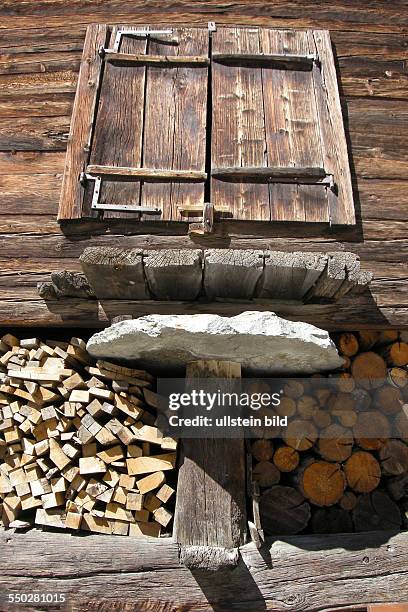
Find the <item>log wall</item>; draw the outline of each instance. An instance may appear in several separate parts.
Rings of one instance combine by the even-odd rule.
[[[339,0],[328,3],[278,0],[273,2],[241,0],[236,2],[178,0],[167,5],[165,14],[162,3],[155,0],[134,2],[113,0],[102,2],[55,0],[21,3],[5,0],[0,9],[0,324],[11,325],[103,326],[110,313],[117,313],[118,305],[114,303],[99,308],[80,299],[52,308],[37,296],[36,282],[47,280],[52,270],[79,270],[78,257],[88,245],[123,246],[125,227],[119,225],[107,235],[96,236],[92,226],[74,235],[63,234],[56,219],[70,119],[86,25],[92,22],[150,23],[171,22],[204,24],[211,19],[219,23],[257,24],[279,27],[329,28],[336,53],[357,206],[358,223],[355,231],[305,237],[306,229],[270,226],[262,236],[253,225],[232,226],[203,243],[168,229],[164,235],[135,235],[126,240],[126,246],[170,248],[206,246],[311,250],[353,250],[361,256],[363,269],[371,269],[376,274],[369,294],[343,301],[343,308],[296,311],[293,316],[330,328],[355,328],[390,325],[400,327],[408,325],[407,259],[408,191],[408,140],[407,136],[408,98],[406,59],[408,18],[403,0],[390,3],[364,1],[357,4]]]
[[[389,532],[377,533],[287,537],[280,540],[269,538],[262,554],[251,543],[241,548],[241,558],[236,569],[215,572],[191,571],[179,564],[179,548],[171,539],[142,541],[112,536],[92,536],[80,537],[31,531],[25,534],[0,533],[0,546],[8,553],[0,558],[1,586],[3,596],[9,593],[65,593],[68,610],[128,611],[133,610],[161,612],[180,610],[195,612],[216,612],[272,610],[276,612],[331,611],[345,609],[364,612],[368,603],[405,601],[408,590],[408,573],[406,563],[408,548],[406,533],[395,535]],[[23,611],[40,608],[24,606]],[[48,605],[47,610],[59,609]]]

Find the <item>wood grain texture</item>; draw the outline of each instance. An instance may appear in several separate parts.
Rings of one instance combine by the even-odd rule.
[[[144,271],[150,292],[154,298],[162,300],[169,300],[173,299],[180,300],[195,300],[200,292],[202,285],[202,252],[198,250],[189,250],[185,249],[176,251],[169,250],[151,251],[145,253],[143,261],[144,265]]]
[[[343,118],[338,89],[336,72],[329,33],[325,31],[313,31],[313,39],[320,62],[320,68],[315,67],[313,71],[320,126],[323,140],[324,161],[326,172],[333,174],[337,189],[336,198],[332,194],[329,198],[330,222],[335,225],[340,224],[351,225],[355,224],[355,216],[350,169],[347,145],[343,123]]]
[[[244,443],[244,438],[220,439],[193,439],[183,438],[181,448],[181,458],[177,489],[174,533],[176,541],[182,545],[217,547],[231,549],[246,543],[246,500],[245,489],[246,473]],[[224,379],[241,377],[241,364],[225,361],[201,360],[188,363],[186,370],[186,385],[194,385],[194,381],[204,378],[215,378]]]
[[[127,251],[117,248],[109,249],[86,249],[80,258],[80,264],[96,296],[100,299],[108,298],[133,300],[149,298],[149,294],[147,290],[142,261],[142,253],[136,249]]]
[[[264,93],[267,156],[270,165],[288,167],[324,167],[321,132],[313,85],[313,71],[281,70],[263,68],[262,74]],[[289,186],[277,184],[270,185],[271,215],[272,220],[297,221],[313,221],[328,222],[328,194],[326,188],[321,186]],[[309,55],[314,53],[310,32],[301,32],[260,29],[260,36],[262,52],[286,54]]]
[[[60,534],[32,531],[25,534],[0,533],[0,541],[9,554],[0,560],[2,590],[8,592],[66,592],[72,607],[82,612],[90,608],[125,610],[137,606],[164,612],[180,605],[202,612],[214,607],[221,612],[232,610],[265,610],[265,606],[277,611],[340,609],[346,606],[362,606],[371,602],[404,602],[408,588],[407,545],[406,534],[378,533],[331,535],[287,536],[278,540],[268,538],[262,556],[252,543],[240,548],[242,559],[233,571],[206,574],[192,572],[179,564],[177,544],[166,539],[157,541],[91,535],[84,538]],[[106,557],[113,561],[107,566]],[[109,579],[110,589],[105,588]],[[101,604],[101,592],[105,600]]]
[[[114,66],[108,63],[104,67],[99,102],[97,110],[90,160],[90,164],[129,167],[140,167],[142,163],[143,124],[146,69],[144,66]],[[110,180],[102,182],[100,203],[140,205],[140,184]],[[146,53],[147,40],[123,36],[120,51],[124,53]],[[104,216],[108,218],[132,217],[139,218],[139,213],[125,213],[105,211]],[[87,189],[87,196],[84,202],[83,216],[90,216],[90,200],[93,187],[92,182]],[[118,28],[114,27],[110,37],[109,46],[112,47]]]
[[[233,251],[222,249],[211,249],[205,251],[204,264],[204,289],[209,299],[231,299],[240,297],[242,299],[252,299],[255,293],[256,287],[260,280],[262,275],[264,262],[264,255],[262,251],[249,251],[245,250]]]
[[[206,139],[206,116],[208,67],[179,67],[148,67],[147,78],[143,161],[146,167],[181,170],[205,171]],[[178,209],[191,204],[203,205],[204,201],[204,184],[185,184],[175,181],[170,183],[156,184],[144,184],[142,188],[142,204],[159,207],[162,211],[161,220],[182,220],[182,215]],[[203,28],[184,28],[173,31],[179,38],[179,45],[169,45],[151,40],[149,44],[149,53],[162,56],[183,56],[208,55],[208,31]]]
[[[0,320],[3,327],[15,326],[30,327],[38,326],[95,328],[99,329],[108,326],[113,317],[131,314],[133,318],[149,314],[183,314],[212,313],[229,316],[238,314],[249,310],[268,311],[272,310],[282,317],[295,321],[303,321],[330,331],[365,329],[383,329],[388,326],[403,329],[407,328],[408,310],[406,306],[395,305],[395,294],[394,285],[389,288],[390,297],[383,305],[373,306],[371,298],[345,299],[340,303],[325,305],[318,304],[296,305],[285,302],[258,301],[225,303],[221,302],[201,303],[166,301],[147,301],[105,300],[99,305],[96,300],[65,299],[61,301],[46,301],[39,298],[37,288],[32,285],[28,287],[14,288],[11,296],[9,282],[0,292]],[[36,277],[36,281],[49,280],[40,275]],[[15,278],[21,279],[18,273]]]
[[[357,7],[342,0],[337,0],[323,11],[319,2],[305,5],[303,0],[297,0],[290,4],[285,0],[279,0],[272,5],[259,1],[249,2],[245,1],[221,3],[217,0],[201,0],[192,6],[188,0],[177,0],[163,14],[163,5],[157,0],[143,0],[135,7],[132,1],[111,0],[103,4],[83,5],[80,0],[76,0],[72,5],[66,5],[65,0],[45,1],[23,7],[17,14],[12,0],[8,0],[2,8],[2,15],[7,17],[6,25],[11,28],[21,27],[30,28],[38,27],[43,23],[54,27],[65,26],[68,14],[72,25],[92,23],[97,19],[108,21],[112,14],[116,14],[123,22],[127,19],[140,23],[145,23],[147,14],[155,22],[168,22],[170,15],[173,22],[184,23],[188,20],[202,24],[203,19],[231,23],[241,22],[251,25],[255,18],[258,23],[278,27],[292,27],[295,21],[297,27],[307,27],[318,24],[322,28],[371,32],[404,32],[407,22],[404,0],[400,0],[385,8],[383,4],[373,4],[366,0]]]
[[[263,89],[261,71],[253,68],[212,63],[212,122],[211,163],[213,168],[267,166],[266,152]],[[220,216],[231,216],[235,219],[270,221],[269,186],[254,184],[224,182],[212,177],[211,184],[211,200],[215,206],[226,206],[231,210],[230,214]],[[261,53],[258,28],[220,28],[212,35],[212,53]]]
[[[78,84],[76,99],[74,105],[64,176],[60,199],[60,204],[58,216],[59,220],[80,218],[82,214],[82,204],[83,190],[78,181],[79,174],[84,170],[88,154],[87,145],[93,118],[93,113],[98,79],[101,66],[101,60],[97,52],[100,46],[105,46],[107,34],[107,26],[101,25],[93,25],[87,31]]]

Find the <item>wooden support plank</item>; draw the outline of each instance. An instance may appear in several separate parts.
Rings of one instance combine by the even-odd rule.
[[[96,296],[100,299],[111,299],[114,294],[116,299],[146,299],[150,297],[146,285],[143,269],[142,252],[137,249],[126,250],[118,248],[90,247],[84,251],[80,258],[80,262],[84,272]]]
[[[160,67],[148,66],[147,73],[143,161],[144,166],[163,169],[182,169],[205,172],[206,126],[207,88],[208,66],[195,67],[187,66]],[[166,184],[155,184],[147,183],[142,186],[141,205],[158,206],[162,211],[161,220],[183,220],[176,207],[193,203],[204,204],[204,185],[185,184],[173,181]],[[176,28],[180,43],[176,47],[154,40],[149,41],[149,53],[167,57],[207,55],[209,42],[207,28]]]
[[[90,164],[127,167],[141,167],[142,161],[143,117],[146,67],[142,66],[114,66],[108,63],[104,66],[104,70],[90,160]],[[140,205],[140,184],[110,181],[103,184],[101,192],[100,202],[109,204]],[[121,51],[127,53],[145,53],[147,46],[146,39],[139,39],[123,36],[121,46]],[[105,218],[132,217],[139,218],[139,213],[123,213],[115,211],[103,213]],[[87,191],[87,208],[83,214],[90,214],[90,198],[94,187],[91,181]],[[110,40],[112,47],[117,31],[117,26],[112,31]]]
[[[219,168],[238,166],[246,167],[263,166],[267,164],[266,155],[265,128],[262,78],[260,70],[239,66],[227,66],[216,62],[212,67],[212,135],[211,152],[212,166]],[[264,185],[237,183],[224,183],[212,176],[211,185],[211,201],[216,209],[221,206],[229,206],[230,214],[221,214],[221,217],[229,216],[235,219],[257,220],[270,221],[269,188]],[[261,51],[258,30],[253,28],[237,28],[227,27],[218,29],[212,35],[212,55],[219,53],[257,53]]]
[[[262,68],[268,164],[272,166],[315,167],[324,168],[322,146],[312,72],[297,70],[281,70]],[[271,215],[272,220],[329,222],[328,203],[326,190],[315,186],[294,186],[270,185]],[[267,28],[260,28],[261,52],[268,54],[314,54],[314,46],[307,32],[278,30]]]
[[[184,249],[177,250],[146,251],[143,256],[144,270],[149,289],[153,297],[157,299],[174,300],[192,300],[196,299],[201,289],[202,283],[202,251],[198,250],[190,250]]]
[[[168,181],[173,180],[193,182],[202,182],[206,180],[207,176],[206,172],[187,170],[170,170],[147,168],[138,168],[111,166],[90,165],[86,168],[88,173],[96,176],[107,177],[119,177],[123,180],[127,178],[130,180],[161,181]]]
[[[244,442],[243,438],[239,439],[183,439],[182,444],[182,457],[179,474],[176,503],[175,540],[184,547],[194,547],[186,553],[193,556],[200,547],[205,547],[211,559],[211,549],[231,549],[243,544],[246,539],[246,506],[245,483],[246,476]],[[186,378],[192,382],[197,378],[241,378],[241,369],[239,364],[219,361],[197,361],[187,365]]]
[[[106,44],[108,29],[106,25],[90,25],[87,30],[79,76],[76,96],[72,114],[71,126],[66,158],[64,176],[62,185],[58,215],[58,221],[81,218],[82,212],[83,189],[78,180],[80,174],[85,168],[89,152],[89,139],[95,105],[95,97],[97,93],[99,74],[101,69],[102,61],[98,53],[99,47]]]
[[[205,251],[204,262],[204,289],[207,297],[211,299],[220,298],[236,298],[238,293],[242,299],[250,299],[254,296],[257,284],[260,280],[263,270],[264,263],[263,252],[259,250],[241,250],[209,249]]]
[[[155,66],[208,66],[210,62],[208,56],[187,56],[155,55],[120,53],[106,51],[104,57],[106,61],[112,64],[121,64]]]

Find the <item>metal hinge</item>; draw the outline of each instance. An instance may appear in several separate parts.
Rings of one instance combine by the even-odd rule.
[[[142,29],[138,30],[127,28],[118,28],[115,37],[113,48],[108,48],[100,47],[99,53],[102,57],[107,52],[114,53],[118,53],[121,45],[122,37],[127,36],[135,38],[152,38],[160,40],[160,39],[164,38],[165,42],[169,42],[174,44],[178,44],[178,37],[173,37],[174,29],[152,30]]]
[[[118,204],[108,204],[99,202],[99,198],[101,189],[102,179],[100,176],[94,176],[83,172],[80,176],[80,183],[85,186],[89,180],[95,182],[92,198],[91,207],[92,210],[97,210],[104,211],[108,210],[120,212],[126,212],[130,213],[137,212],[143,214],[159,215],[163,212],[159,208],[134,205]]]

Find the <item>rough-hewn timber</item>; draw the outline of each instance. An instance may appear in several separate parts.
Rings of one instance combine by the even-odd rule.
[[[133,609],[166,612],[182,607],[196,612],[241,610],[254,612],[269,609],[276,611],[333,610],[348,606],[353,609],[365,609],[364,603],[403,601],[408,589],[407,534],[374,533],[314,536],[291,536],[276,540],[268,538],[265,547],[259,551],[253,544],[242,546],[238,567],[217,572],[191,571],[179,564],[179,548],[171,539],[146,541],[112,536],[93,536],[81,537],[32,531],[25,534],[0,533],[1,548],[8,553],[1,557],[0,564],[2,592],[65,592],[70,609],[81,611],[90,609],[123,611]]]

